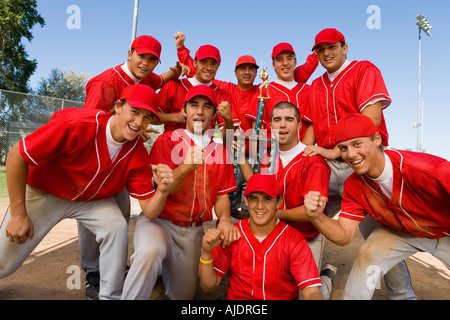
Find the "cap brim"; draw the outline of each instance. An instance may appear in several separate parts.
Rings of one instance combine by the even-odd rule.
[[[272,198],[276,198],[278,195],[276,191],[272,190],[263,190],[260,186],[256,186],[252,188],[250,188],[245,192],[244,196],[246,196],[254,192],[259,192],[267,194],[268,196]]]
[[[243,62],[241,63],[236,65],[235,68],[236,68],[242,65],[246,64],[250,64],[255,66],[257,70],[258,68],[259,70],[259,66],[257,64],[250,62]]]
[[[159,122],[161,122],[156,110],[150,106],[146,104],[139,101],[128,99],[126,99],[127,103],[131,106],[135,108],[148,110],[149,111],[157,118]]]
[[[211,58],[218,62],[220,65],[220,61],[217,58],[217,57],[210,55],[206,55],[204,56],[200,56],[195,58],[200,61],[201,60],[209,58]]]
[[[323,43],[328,43],[335,44],[341,41],[342,40],[332,39],[325,39],[315,44],[311,51],[315,51],[318,45],[322,44]]]
[[[137,53],[141,55],[142,54],[151,54],[155,56],[156,58],[157,56],[158,61],[161,62],[159,55],[154,51],[147,48],[141,48],[137,47],[135,48],[134,48]]]

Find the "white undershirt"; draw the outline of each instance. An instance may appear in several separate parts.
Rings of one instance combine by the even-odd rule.
[[[339,75],[343,70],[349,66],[351,62],[347,59],[341,67],[336,71],[332,73],[327,72],[328,77],[331,82],[333,82]]]
[[[299,154],[303,151],[306,146],[301,142],[299,141],[297,145],[291,149],[286,151],[281,151],[281,149],[279,153],[284,168],[285,167]]]
[[[140,83],[142,79],[137,79],[131,72],[128,67],[128,65],[129,64],[125,63],[121,65],[122,70],[133,80],[135,84],[136,84]]]
[[[257,239],[261,244],[267,236],[259,237],[255,236],[256,240]],[[276,223],[277,225],[279,221],[280,221],[277,217],[277,221]]]
[[[381,189],[389,198],[390,199],[392,195],[393,185],[393,168],[392,163],[389,157],[385,154],[384,153],[385,159],[385,167],[382,173],[379,177],[375,179],[370,178],[378,184]]]
[[[211,82],[205,84],[200,82],[201,81],[199,81],[194,77],[190,78],[188,78],[189,82],[194,86],[201,85],[211,86],[212,85],[212,81],[209,81]]]
[[[295,80],[287,82],[279,79],[275,80],[275,82],[285,87],[290,90],[291,90],[298,84]]]
[[[114,162],[116,158],[126,141],[122,143],[115,141],[113,137],[112,136],[110,125],[112,118],[112,116],[108,121],[106,128],[106,139],[107,145],[111,160],[111,162]]]

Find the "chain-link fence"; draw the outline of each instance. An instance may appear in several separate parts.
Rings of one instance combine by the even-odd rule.
[[[71,107],[82,108],[85,102],[82,102],[69,100],[23,93],[4,90],[0,90],[0,166],[4,166],[6,162],[6,157],[10,149],[18,142],[27,135],[31,133],[41,126],[49,121],[54,112],[62,109]],[[159,134],[157,133],[150,133],[150,139],[144,144],[149,151],[153,143]],[[150,126],[162,133],[164,126],[154,126]]]
[[[74,107],[81,108],[84,104],[84,102],[75,101],[35,95],[9,91],[5,90],[0,90],[0,166],[5,164],[6,160],[6,156],[11,148],[21,139],[49,121],[55,111],[65,108]]]

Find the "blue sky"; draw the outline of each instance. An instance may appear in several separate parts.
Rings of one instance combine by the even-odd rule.
[[[155,69],[155,73],[163,73],[178,60],[173,36],[176,31],[183,31],[187,36],[186,45],[193,53],[202,44],[216,45],[221,50],[222,62],[216,78],[235,83],[234,66],[238,57],[249,53],[270,70],[269,81],[275,80],[276,76],[272,69],[270,56],[273,46],[280,42],[290,42],[296,51],[298,64],[303,64],[312,47],[315,35],[324,28],[334,27],[343,32],[349,45],[349,60],[370,60],[381,70],[393,102],[385,111],[391,147],[416,150],[417,130],[412,126],[417,120],[418,76],[418,29],[415,24],[417,14],[423,14],[433,26],[431,37],[424,35],[422,41],[422,97],[424,101],[423,136],[423,146],[426,152],[450,159],[450,101],[446,95],[450,88],[450,65],[446,59],[450,51],[450,2],[442,0],[415,1],[383,0],[301,1],[297,0],[267,1],[230,0],[219,3],[215,1],[162,1],[140,0],[137,35],[148,34],[157,38],[162,44],[161,64]],[[25,40],[26,48],[31,59],[37,59],[38,65],[37,70],[30,80],[30,86],[34,89],[41,77],[46,77],[52,68],[70,69],[93,76],[124,62],[131,42],[134,0],[38,0],[38,11],[46,21],[46,26],[33,28],[34,38],[30,44]],[[65,12],[71,4],[80,7],[80,29],[69,29],[66,24],[72,13]],[[380,29],[369,29],[366,24],[374,12],[366,13],[370,5],[376,5],[380,10]],[[308,83],[325,71],[320,65]]]

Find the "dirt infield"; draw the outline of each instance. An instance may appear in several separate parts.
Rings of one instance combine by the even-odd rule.
[[[85,300],[84,281],[84,271],[79,272],[79,250],[77,236],[76,220],[66,219],[59,223],[44,239],[25,262],[22,267],[9,277],[0,280],[0,300]],[[439,261],[427,253],[418,253],[407,260],[412,279],[412,283],[419,300],[450,300],[450,271]],[[324,253],[324,261],[337,266],[338,270],[330,300],[340,300],[347,277],[359,248],[363,241],[359,233],[352,243],[345,247],[340,247],[331,243],[327,242]],[[198,288],[196,299],[205,300],[213,300],[225,290],[224,284],[211,294],[205,294]],[[152,299],[159,300],[166,300],[162,283],[158,283],[153,292]],[[133,253],[132,239],[136,219],[132,218],[129,225],[129,256]],[[387,295],[385,287],[381,282],[381,289],[376,290],[373,300],[387,300]],[[2,214],[1,219],[3,218],[4,207],[0,205]]]

